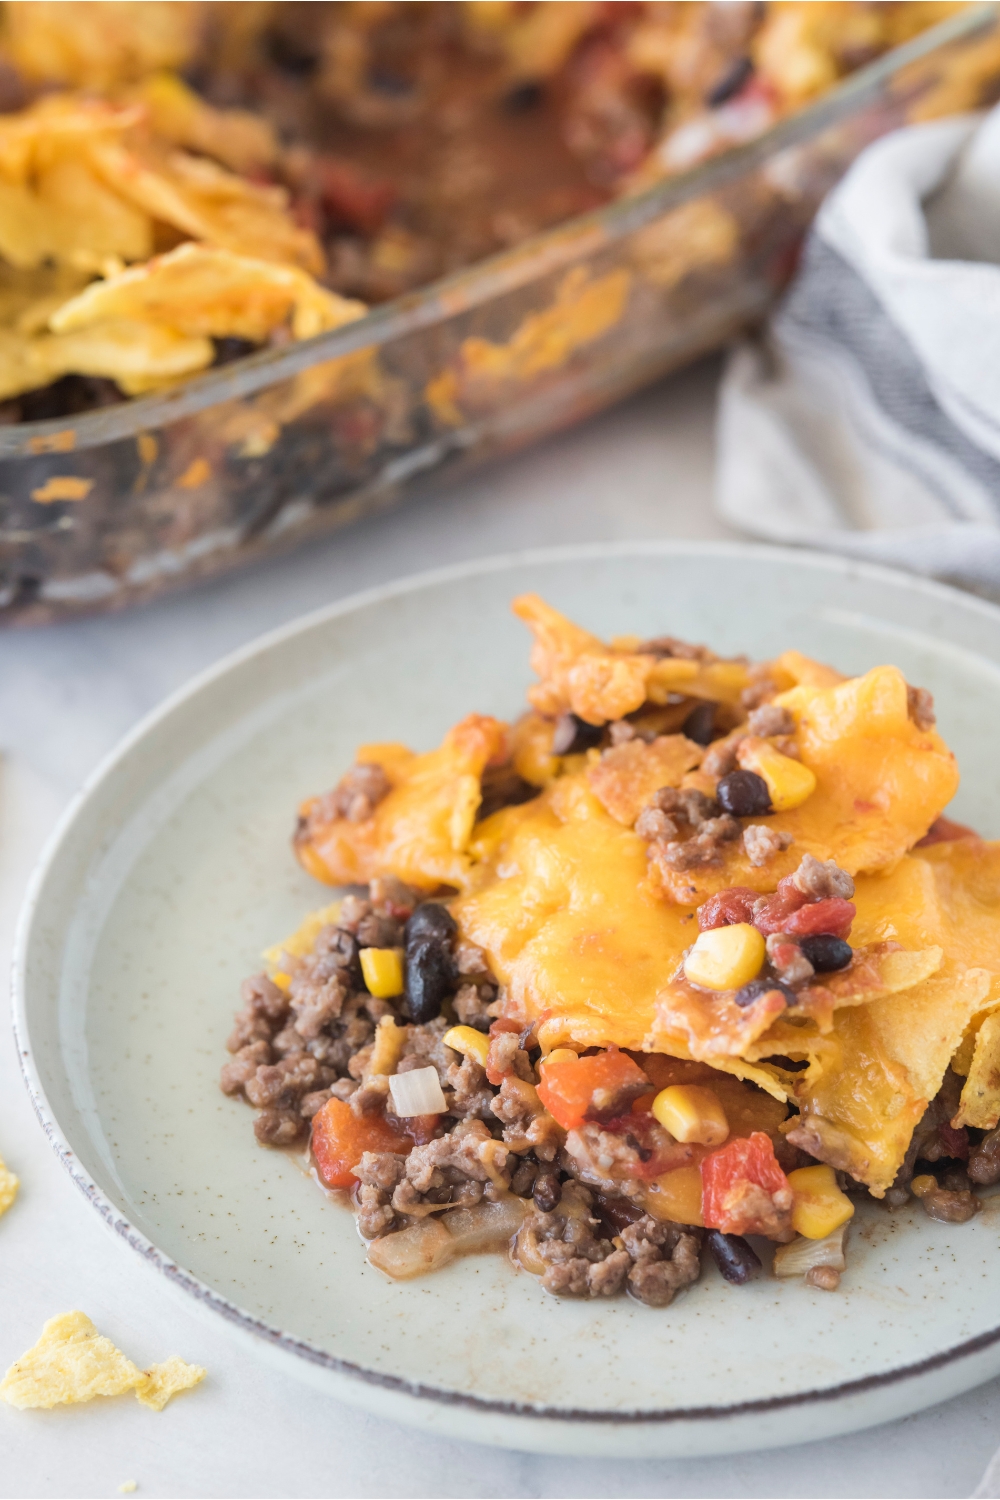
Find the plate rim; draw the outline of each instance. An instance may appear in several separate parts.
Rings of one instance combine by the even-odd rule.
[[[753,1400],[718,1405],[618,1411],[503,1400],[443,1388],[372,1369],[324,1350],[253,1315],[178,1264],[129,1221],[78,1161],[49,1102],[29,1041],[28,950],[34,917],[47,880],[90,797],[112,778],[121,762],[182,705],[245,663],[330,621],[387,600],[464,579],[542,563],[566,564],[630,557],[758,558],[892,585],[981,615],[1000,625],[1000,604],[934,579],[846,555],[802,547],[724,540],[654,539],[562,544],[487,555],[399,577],[318,607],[258,635],[184,681],[146,714],[99,760],[67,804],[45,842],[28,881],[17,920],[11,967],[11,1001],[14,1038],[22,1076],[38,1122],[64,1168],[110,1229],[177,1288],[244,1331],[312,1365],[366,1384],[446,1407],[464,1407],[478,1413],[569,1424],[594,1423],[603,1426],[665,1426],[687,1422],[708,1423],[832,1403],[913,1380],[970,1357],[1000,1342],[1000,1325],[915,1362],[833,1385]]]

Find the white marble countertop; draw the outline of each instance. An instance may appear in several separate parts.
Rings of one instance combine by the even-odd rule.
[[[916,1417],[851,1437],[773,1452],[695,1461],[623,1463],[540,1457],[447,1442],[355,1412],[240,1352],[221,1323],[205,1322],[107,1230],[60,1166],[35,1122],[6,1027],[0,1041],[0,1152],[22,1179],[21,1197],[0,1223],[0,1370],[34,1342],[48,1316],[79,1307],[141,1364],[176,1352],[209,1368],[209,1380],[156,1416],[126,1397],[82,1407],[22,1413],[0,1405],[0,1493],[4,1496],[114,1496],[123,1482],[135,1480],[139,1496],[959,1496],[971,1494],[1000,1438],[1000,1380]],[[355,527],[297,555],[133,612],[36,631],[0,634],[0,946],[8,948],[27,875],[59,810],[95,763],[136,720],[193,673],[272,626],[369,585],[451,561],[545,543],[672,536],[705,537],[727,535],[710,511],[711,431],[716,370],[708,363],[639,396],[620,409],[427,500]]]

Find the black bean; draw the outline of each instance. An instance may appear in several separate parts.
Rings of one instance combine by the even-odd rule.
[[[503,106],[509,113],[517,114],[536,108],[542,101],[544,97],[544,90],[542,85],[536,81],[528,80],[512,87],[503,98]]]
[[[705,103],[710,108],[718,107],[738,94],[753,74],[754,66],[751,58],[745,55],[735,59],[705,96]]]
[[[853,951],[849,943],[842,939],[828,934],[818,934],[801,938],[799,945],[802,952],[817,972],[830,972],[843,969],[851,962]]]
[[[429,934],[406,947],[406,1007],[410,1020],[422,1025],[440,1015],[442,1002],[452,991],[456,977],[453,957],[446,943],[435,934]]]
[[[739,769],[730,773],[719,781],[716,790],[716,798],[726,812],[738,817],[756,816],[768,813],[772,810],[770,795],[767,784],[761,776],[749,770]]]
[[[572,713],[567,712],[561,715],[556,723],[552,744],[552,753],[556,755],[564,755],[580,753],[599,744],[604,736],[604,726],[590,724]]]
[[[457,930],[457,925],[447,908],[437,902],[424,902],[416,908],[406,924],[405,933],[406,947],[432,935],[444,940],[450,940]]]
[[[532,1195],[535,1205],[540,1211],[548,1213],[554,1211],[561,1199],[561,1183],[558,1173],[553,1171],[543,1171],[536,1177],[532,1191]]]
[[[710,743],[713,735],[716,705],[706,701],[697,705],[685,719],[682,727],[684,735],[695,743],[706,747]]]
[[[706,1237],[707,1245],[718,1268],[725,1280],[734,1285],[743,1285],[761,1270],[761,1261],[747,1241],[741,1236],[726,1234],[716,1230],[709,1230]]]
[[[797,1004],[797,996],[790,986],[779,980],[770,978],[756,978],[743,986],[736,992],[733,998],[735,1003],[741,1007],[749,1006],[764,995],[774,991],[781,993],[789,1006]]]

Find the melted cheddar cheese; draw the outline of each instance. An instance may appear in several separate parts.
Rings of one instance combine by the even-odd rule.
[[[798,808],[766,816],[767,828],[791,836],[792,843],[759,867],[751,863],[740,840],[725,846],[721,865],[678,872],[660,871],[663,894],[682,905],[697,905],[719,890],[736,885],[772,892],[781,878],[793,872],[806,851],[823,861],[832,859],[852,875],[887,868],[919,840],[956,792],[959,778],[955,758],[935,730],[920,730],[908,716],[906,681],[895,667],[885,666],[828,688],[799,686],[774,699],[794,716],[799,759],[816,775],[816,790]]]

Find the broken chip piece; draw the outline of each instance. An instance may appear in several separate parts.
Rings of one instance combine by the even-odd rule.
[[[135,1389],[135,1394],[140,1403],[156,1411],[161,1411],[173,1396],[198,1384],[205,1378],[207,1372],[203,1367],[188,1364],[177,1356],[173,1356],[141,1373],[141,1378]]]
[[[78,1310],[48,1320],[37,1343],[9,1368],[0,1384],[0,1398],[19,1409],[49,1409],[57,1405],[83,1403],[100,1396],[112,1396],[134,1391],[140,1403],[160,1411],[174,1394],[196,1385],[206,1376],[202,1367],[188,1365],[175,1356],[143,1372],[106,1337],[100,1334],[90,1319]]]
[[[0,1158],[0,1215],[6,1212],[12,1205],[17,1195],[20,1180],[6,1166],[2,1158]]]

